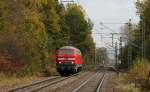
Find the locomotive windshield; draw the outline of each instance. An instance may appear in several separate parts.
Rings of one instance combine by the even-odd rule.
[[[59,54],[63,55],[66,54],[74,54],[74,50],[72,49],[60,49],[58,53]]]

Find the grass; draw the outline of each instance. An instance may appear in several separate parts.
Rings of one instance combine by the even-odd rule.
[[[91,71],[95,70],[95,66],[91,64],[92,65],[84,65],[83,68],[84,71]]]
[[[36,80],[40,78],[36,76],[26,76],[18,78],[19,77],[11,76],[11,77],[6,75],[2,73],[0,73],[0,87],[9,87],[10,86],[22,84],[26,84],[30,83],[34,80]]]
[[[56,68],[52,67],[54,68],[48,69],[50,70],[46,73],[32,74],[34,75],[28,74],[25,75],[25,73],[23,76],[19,76],[19,74],[18,73],[14,74],[8,74],[0,73],[0,89],[2,87],[6,87],[16,85],[28,84],[34,81],[35,80],[37,80],[43,77],[53,76],[58,75],[57,70],[56,72]]]
[[[134,87],[134,84],[120,84],[115,90],[114,92],[140,92],[139,89]]]

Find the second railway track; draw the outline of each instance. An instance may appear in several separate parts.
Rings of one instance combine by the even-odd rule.
[[[72,75],[74,76],[64,77],[59,77],[61,76],[57,77],[46,79],[42,81],[34,83],[20,87],[11,89],[8,91],[6,92],[35,92],[41,89],[49,86],[62,81],[72,77],[77,75]]]
[[[50,78],[37,82],[27,85],[15,88],[13,88],[5,92],[41,92],[42,89],[46,89],[45,88],[50,86],[61,82],[74,77],[77,76],[79,76],[79,74],[77,74],[70,76],[66,77],[62,77],[58,76],[59,77]]]
[[[28,90],[35,88],[34,87],[42,86],[42,85],[50,82],[54,82],[53,81],[61,78],[59,75],[58,77],[48,78],[41,81],[36,82],[26,85],[14,88],[11,89],[5,92],[33,92]]]
[[[75,89],[71,92],[100,92],[100,90],[102,86],[103,82],[105,78],[105,75],[107,74],[103,73],[103,74],[98,72],[93,75],[88,79],[80,85]]]

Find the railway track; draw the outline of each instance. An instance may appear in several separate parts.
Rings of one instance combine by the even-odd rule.
[[[106,75],[104,73],[100,81],[99,82],[99,83],[96,89],[96,92],[100,92],[101,90],[102,85],[104,81]]]
[[[62,81],[64,81],[75,76],[76,76],[80,74],[76,74],[68,77],[59,77],[61,76],[47,79],[34,83],[20,87],[11,89],[8,91],[6,92],[35,92],[39,91],[40,92],[40,90],[41,90],[52,85],[53,85]]]
[[[76,79],[76,82],[78,78],[83,78],[88,75],[89,77],[87,77],[87,79],[88,80],[84,81],[72,89],[73,91],[71,92],[100,92],[101,87],[103,83],[105,76],[105,74],[103,73],[98,73],[100,72],[94,73],[91,77],[91,75],[89,76],[89,74],[90,73],[85,73],[79,72],[81,73],[77,74],[67,77],[61,77],[61,76],[45,79],[41,81],[37,82],[27,85],[11,89],[8,91],[5,92],[53,92],[53,88],[54,90],[56,86],[56,88],[58,87],[62,87],[60,86],[65,85],[69,83],[69,82],[66,81],[72,81],[70,80],[75,81]],[[92,86],[93,86],[93,88],[89,87]],[[94,91],[91,90],[92,88]],[[91,89],[89,90],[87,89]]]
[[[71,92],[100,92],[101,88],[102,85],[105,78],[106,73],[105,75],[105,73],[102,74],[98,72],[96,73],[84,82]],[[96,85],[98,86],[93,86]]]

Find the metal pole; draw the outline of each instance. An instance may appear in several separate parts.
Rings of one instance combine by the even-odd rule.
[[[59,2],[64,3],[62,2],[69,3],[74,3],[76,1],[72,0],[62,0]]]
[[[131,39],[132,41],[131,36],[131,25],[132,27],[131,23],[131,19],[130,18],[128,25],[129,28],[128,33],[128,65],[132,64],[131,63],[132,58],[131,60],[132,51],[130,50],[132,50],[131,47],[131,41],[132,43]]]
[[[115,42],[115,56],[116,66],[118,63],[118,54],[117,56],[118,52],[117,54],[118,47],[117,46],[117,42]]]
[[[142,30],[142,59],[145,58],[145,24],[142,18],[141,24],[142,28],[141,32]]]
[[[111,33],[112,35],[112,47],[114,47],[114,44],[113,46],[114,42],[114,35],[115,34]]]
[[[121,56],[120,60],[121,62],[122,54],[122,37],[120,37],[120,58]]]
[[[145,23],[144,23],[144,19],[142,18],[141,20],[142,20],[142,23],[141,26],[142,26],[142,61],[144,61],[144,58],[145,58]],[[144,67],[142,67],[144,73]],[[149,71],[149,76],[150,76],[150,71]],[[149,79],[148,81],[150,81]],[[142,63],[143,64],[143,63]],[[143,65],[142,65],[143,66]],[[150,78],[149,78],[150,79]],[[149,85],[149,84],[148,85]]]
[[[96,63],[96,52],[97,54],[96,46],[95,48],[95,65]]]
[[[145,23],[143,21],[143,42],[144,46],[143,44],[143,49],[144,55],[143,53],[143,58],[145,58],[145,38],[146,40],[145,35]]]

